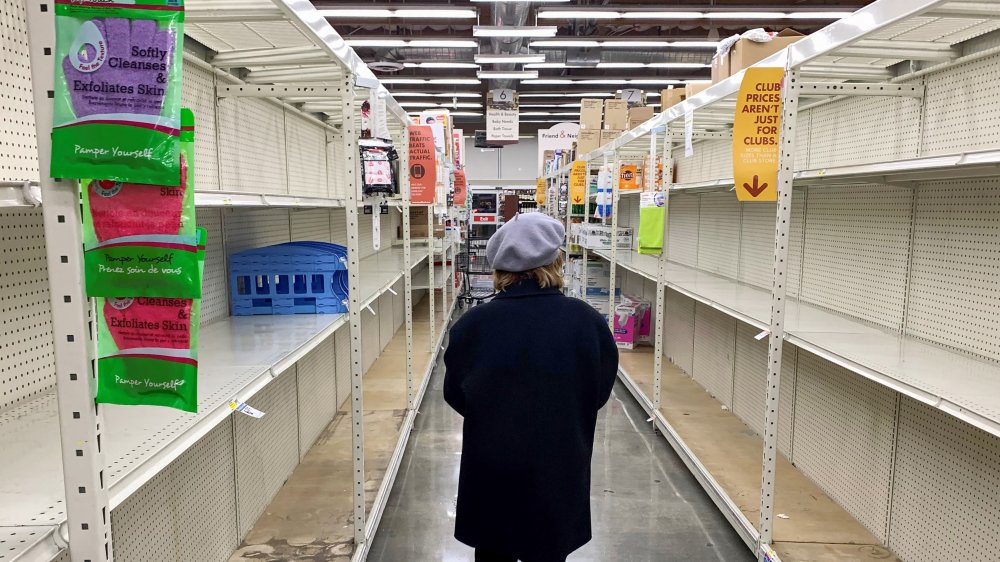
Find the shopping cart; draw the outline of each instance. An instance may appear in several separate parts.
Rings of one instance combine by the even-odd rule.
[[[471,229],[466,238],[466,246],[458,256],[457,262],[461,278],[461,293],[458,298],[460,308],[466,304],[471,307],[491,299],[495,294],[492,278],[492,269],[489,264],[486,255],[486,248],[489,238],[473,237]]]

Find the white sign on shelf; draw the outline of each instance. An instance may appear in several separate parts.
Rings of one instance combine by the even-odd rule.
[[[507,105],[516,104],[516,92],[512,89],[493,89],[491,91],[492,103],[496,105]]]

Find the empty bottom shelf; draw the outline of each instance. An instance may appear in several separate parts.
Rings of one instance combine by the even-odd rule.
[[[677,367],[664,360],[661,381],[661,411],[670,425],[750,522],[756,525],[759,519],[762,454],[762,440],[732,412],[726,409],[701,386]],[[774,512],[788,517],[775,519],[773,546],[783,562],[876,562],[900,562],[873,535],[783,456],[778,458]],[[651,348],[641,348],[634,351],[621,351],[620,367],[646,397],[652,396],[654,355]]]

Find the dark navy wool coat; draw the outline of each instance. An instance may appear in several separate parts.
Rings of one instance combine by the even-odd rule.
[[[618,351],[605,319],[585,302],[564,296],[558,289],[541,289],[535,280],[525,280],[499,294],[492,302],[471,309],[453,326],[444,359],[447,371],[444,388],[445,400],[465,419],[455,538],[468,545],[527,560],[561,559],[591,540],[590,484],[592,451],[598,410],[608,401],[618,369]]]

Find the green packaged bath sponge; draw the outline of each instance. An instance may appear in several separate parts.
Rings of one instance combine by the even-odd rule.
[[[198,345],[201,301],[196,299],[161,297],[110,297],[96,299],[98,358],[97,365],[98,383],[97,402],[124,405],[149,405],[169,407],[191,412],[197,412]],[[198,272],[199,284],[203,270],[206,234],[204,229],[198,229],[199,242],[198,257],[200,266]]]
[[[182,110],[183,131],[179,161],[181,166],[180,183],[168,186],[93,179],[82,180],[84,262],[87,294],[92,297],[127,296],[197,298],[201,296],[197,273],[198,267],[194,175],[194,116],[188,108]]]
[[[51,176],[59,178],[102,178],[114,181],[177,186],[181,173],[179,157],[182,47],[184,13],[182,0],[144,0],[140,3],[112,2],[101,0],[74,0],[55,3],[56,53]]]

